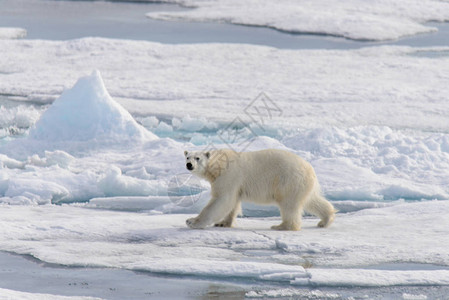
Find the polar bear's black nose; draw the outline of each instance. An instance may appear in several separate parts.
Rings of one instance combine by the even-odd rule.
[[[186,164],[186,168],[191,171],[192,169],[193,171],[193,166],[190,162]]]

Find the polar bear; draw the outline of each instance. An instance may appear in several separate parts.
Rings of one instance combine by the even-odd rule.
[[[185,151],[186,167],[193,174],[210,182],[211,186],[211,199],[198,216],[187,220],[187,225],[191,228],[202,228],[214,224],[221,227],[233,227],[237,215],[241,213],[241,201],[248,201],[260,204],[277,204],[280,210],[282,221],[280,225],[271,227],[276,230],[301,230],[301,219],[303,210],[319,217],[318,227],[327,227],[333,222],[336,211],[331,203],[322,196],[316,175],[312,166],[300,157],[287,151],[270,149],[252,152],[236,152],[226,149],[209,151],[195,152]]]

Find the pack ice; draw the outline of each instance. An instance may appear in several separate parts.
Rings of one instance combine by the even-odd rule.
[[[380,0],[364,1],[344,0],[336,2],[331,2],[324,0],[307,1],[301,0],[283,0],[274,2],[269,0],[240,1],[236,0],[203,1],[191,0],[166,0],[166,2],[178,3],[193,8],[188,10],[163,12],[151,12],[146,15],[151,18],[167,20],[210,21],[226,22],[234,24],[267,27],[290,33],[320,34],[343,37],[358,40],[372,40],[377,41],[395,39],[420,33],[429,33],[438,29],[423,23],[433,21],[443,22],[449,20],[449,4],[443,1],[428,0],[424,1],[410,0],[399,0],[392,2]]]
[[[67,90],[44,112],[27,137],[11,141],[3,146],[0,158],[2,169],[0,184],[1,201],[6,203],[25,204],[42,204],[62,202],[85,201],[96,196],[115,195],[146,195],[154,193],[158,184],[144,180],[151,177],[141,165],[139,170],[134,170],[132,162],[126,164],[129,172],[141,174],[136,177],[123,176],[120,167],[107,161],[126,159],[119,152],[129,147],[143,152],[142,147],[148,142],[157,140],[157,137],[138,124],[126,110],[111,98],[105,87],[99,71],[95,71],[89,76],[80,78],[72,88]],[[111,155],[110,148],[115,150]]]
[[[318,220],[307,217],[300,232],[279,232],[268,230],[270,226],[279,223],[279,216],[269,210],[269,217],[238,219],[241,227],[229,229],[210,228],[200,231],[186,229],[185,221],[204,206],[209,197],[207,187],[200,182],[189,182],[168,197],[174,175],[185,174],[183,150],[187,147],[195,150],[194,144],[177,142],[169,138],[159,138],[145,130],[116,102],[109,96],[99,72],[95,71],[92,75],[80,78],[72,89],[67,90],[45,111],[28,136],[2,143],[0,159],[0,250],[32,256],[46,262],[70,266],[119,268],[176,275],[188,275],[298,286],[357,286],[448,285],[449,271],[449,225],[447,201],[369,203],[360,201],[336,203],[340,208],[352,205],[352,209],[342,209],[330,229],[320,230],[314,227]],[[329,129],[300,133],[281,142],[267,137],[257,137],[250,146],[251,151],[262,148],[283,148],[300,154],[313,161],[325,178],[334,178],[334,184],[343,190],[339,197],[352,196],[345,187],[357,177],[384,183],[389,180],[362,169],[361,165],[375,165],[388,155],[379,148],[418,155],[416,159],[402,166],[402,160],[395,162],[396,155],[392,155],[392,162],[401,170],[417,170],[404,187],[410,187],[420,170],[432,170],[431,165],[423,167],[414,164],[429,153],[418,136],[415,140],[386,128],[355,128],[343,130]],[[429,161],[446,162],[447,153],[430,142],[436,156]],[[191,186],[196,186],[197,198],[188,203],[180,201]],[[445,170],[439,169],[432,181],[445,182]],[[252,207],[246,207],[245,214],[251,213]],[[341,170],[352,170],[348,176]],[[335,148],[327,147],[331,141]],[[369,183],[365,191],[372,190]],[[441,190],[442,198],[447,191]]]

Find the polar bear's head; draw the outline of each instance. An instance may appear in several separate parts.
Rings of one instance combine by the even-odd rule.
[[[210,157],[210,152],[192,152],[184,151],[184,153],[186,160],[186,168],[194,174],[200,177],[204,177],[206,175],[207,171],[208,161]]]

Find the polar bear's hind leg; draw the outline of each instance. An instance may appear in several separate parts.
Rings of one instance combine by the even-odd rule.
[[[305,208],[306,211],[320,218],[321,219],[317,226],[322,228],[331,225],[335,217],[336,210],[330,202],[323,197],[319,191],[315,191],[312,195],[312,199],[306,203]]]
[[[289,199],[285,199],[279,203],[279,207],[281,215],[282,223],[279,225],[272,226],[271,229],[278,230],[284,230],[299,231],[301,228],[301,219],[303,210],[302,205],[303,201],[297,201],[296,199],[293,201],[289,201]]]

